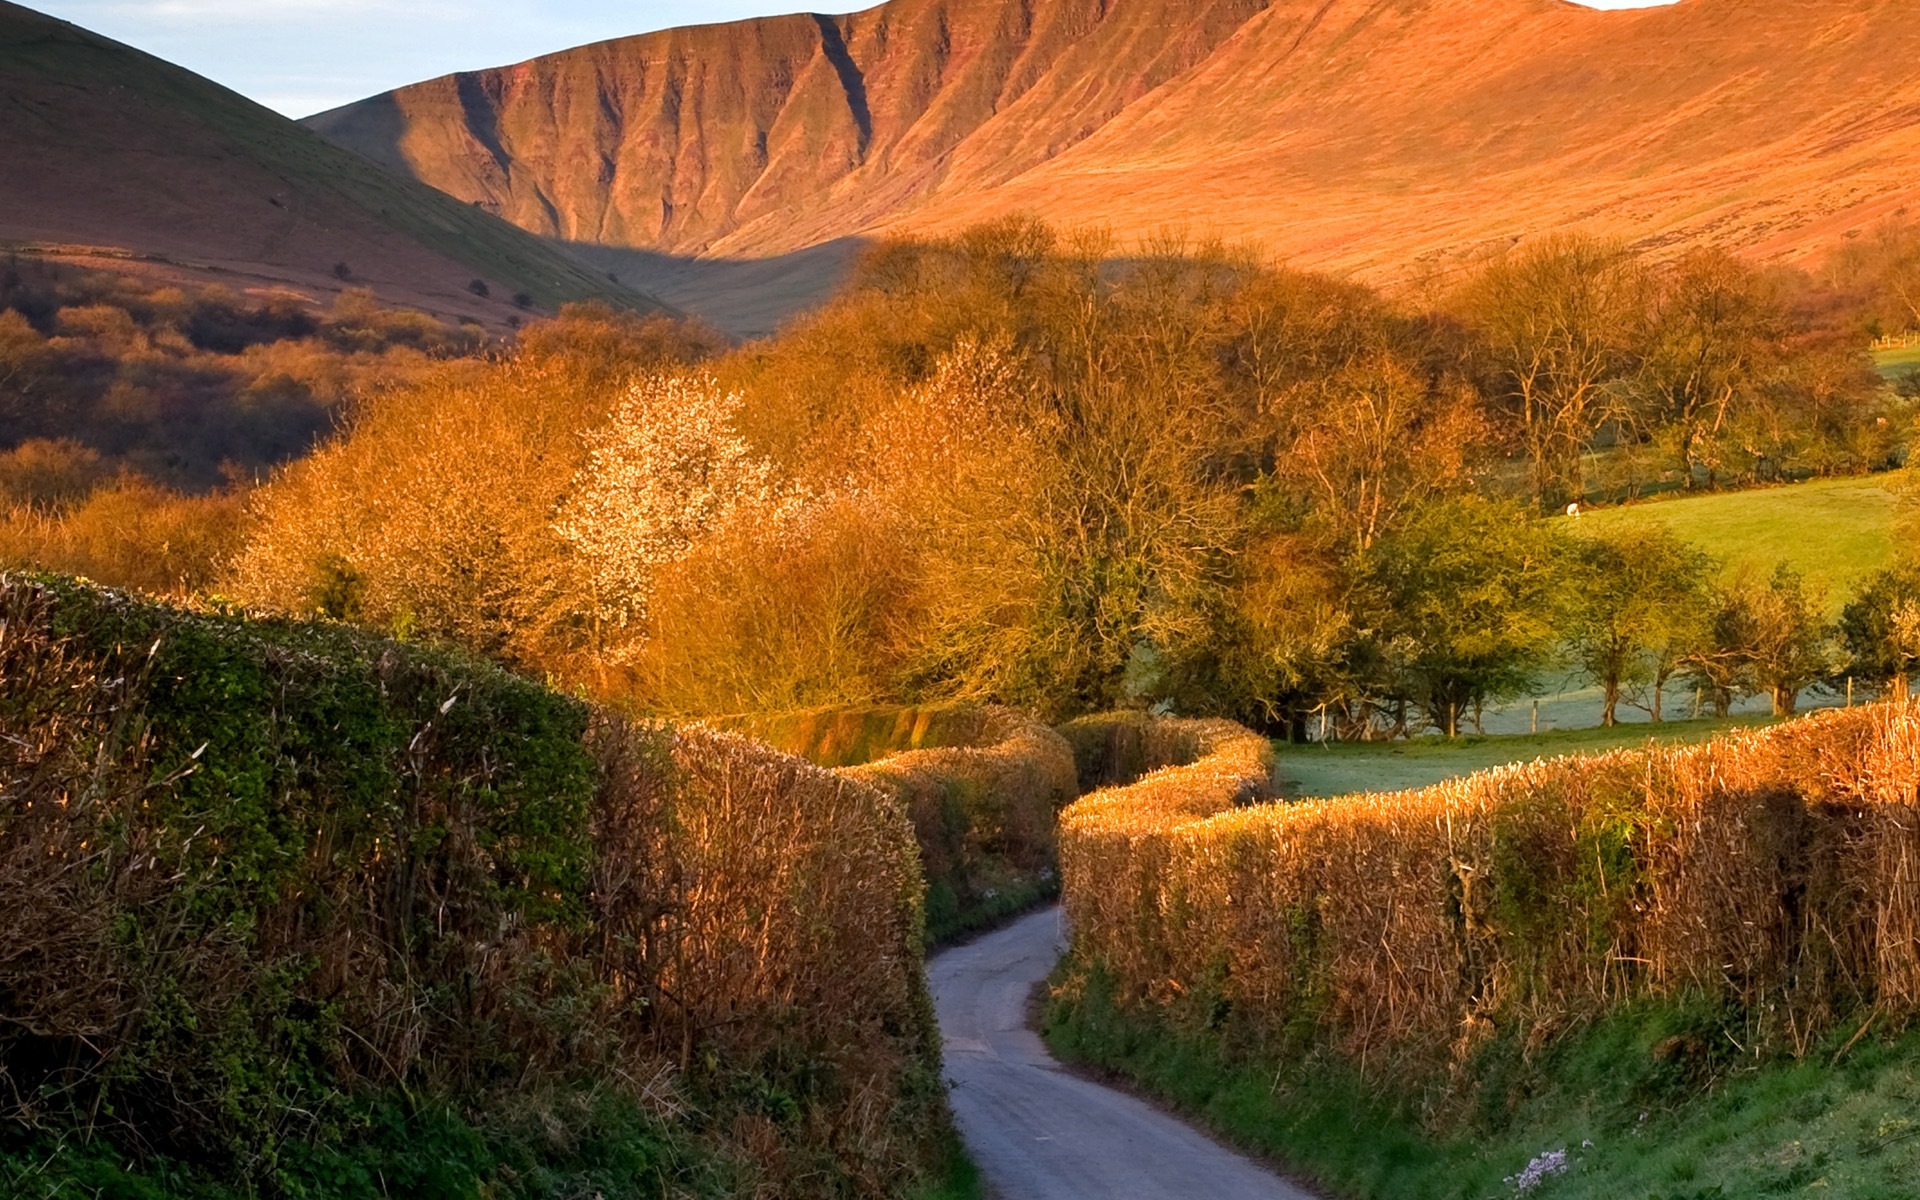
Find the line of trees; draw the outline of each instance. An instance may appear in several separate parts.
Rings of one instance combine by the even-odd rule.
[[[1625,703],[1663,711],[1673,686],[1696,685],[1716,703],[1762,688],[1786,704],[1839,659],[1818,598],[1790,577],[1724,587],[1704,555],[1665,538],[1609,543],[1542,516],[1601,487],[1710,486],[1897,462],[1912,431],[1912,406],[1871,373],[1853,306],[1803,279],[1706,253],[1655,266],[1610,243],[1559,237],[1512,253],[1420,304],[1225,248],[1170,240],[1122,255],[1105,239],[1015,219],[943,239],[880,244],[837,300],[768,340],[727,350],[702,331],[587,309],[524,330],[518,352],[371,396],[342,435],[252,495],[244,549],[219,574],[225,595],[460,642],[584,689],[658,712],[711,713],[883,700],[994,699],[1057,715],[1150,704],[1297,729],[1324,716],[1350,736],[1459,728],[1570,664],[1600,681],[1610,720]],[[1898,605],[1856,621],[1862,631],[1901,629]]]

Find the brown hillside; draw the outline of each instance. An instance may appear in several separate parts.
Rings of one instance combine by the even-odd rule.
[[[0,0],[0,250],[101,264],[135,262],[141,272],[181,276],[254,290],[293,289],[312,298],[350,286],[371,286],[388,302],[501,325],[514,315],[516,292],[543,306],[595,296],[642,308],[652,304],[522,229],[343,151],[305,128],[189,72],[61,21]],[[468,291],[476,277],[489,283],[490,300]],[[337,279],[334,266],[343,262],[349,279]]]
[[[1257,238],[1300,261],[1392,277],[1417,262],[1571,223],[1663,244],[1717,242],[1767,256],[1808,256],[1908,205],[1920,187],[1920,30],[1910,0],[1685,0],[1669,8],[1606,12],[1543,0],[894,0],[850,17],[793,16],[677,30],[593,45],[511,67],[434,79],[310,119],[326,135],[545,235],[578,242],[716,259],[774,256],[880,230],[947,228],[990,215],[1029,210],[1061,223],[1103,223],[1127,238],[1174,227]]]

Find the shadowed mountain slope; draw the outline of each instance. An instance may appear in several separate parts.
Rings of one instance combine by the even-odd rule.
[[[1666,8],[1602,12],[1554,0],[897,0],[854,15],[781,17],[682,29],[588,46],[513,66],[424,82],[309,119],[329,137],[537,232],[569,241],[705,258],[761,258],[894,229],[947,229],[988,216],[1029,211],[1063,224],[1099,223],[1130,239],[1172,227],[1256,238],[1300,262],[1386,277],[1548,228],[1576,225],[1665,245],[1714,243],[1787,259],[1819,253],[1920,198],[1920,32],[1909,0],[1685,0]]]
[[[0,248],[65,258],[127,260],[245,288],[290,286],[313,296],[348,286],[369,286],[389,302],[500,325],[515,312],[511,297],[522,292],[539,305],[596,297],[635,307],[656,306],[528,232],[411,179],[391,174],[304,128],[197,75],[64,22],[0,1]],[[475,278],[489,283],[490,301],[468,290]]]

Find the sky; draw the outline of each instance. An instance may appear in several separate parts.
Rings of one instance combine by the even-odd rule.
[[[27,4],[196,71],[289,116],[302,117],[398,86],[460,70],[499,66],[586,43],[676,26],[814,8],[860,8],[873,0],[685,0],[181,0],[23,0]],[[1587,0],[1595,8],[1639,7],[1665,0]]]

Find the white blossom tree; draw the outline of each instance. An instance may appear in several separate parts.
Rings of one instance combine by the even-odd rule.
[[[588,455],[572,493],[560,509],[553,528],[583,558],[595,595],[595,618],[605,624],[628,629],[644,620],[654,580],[660,569],[684,558],[701,540],[742,519],[768,529],[793,522],[805,508],[803,493],[782,485],[775,468],[738,435],[734,423],[744,399],[723,389],[711,376],[654,376],[633,383],[606,425],[586,435]]]

